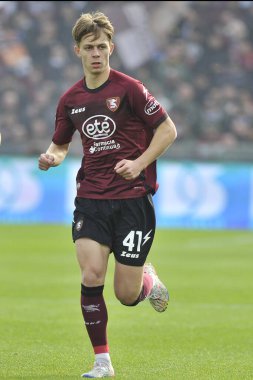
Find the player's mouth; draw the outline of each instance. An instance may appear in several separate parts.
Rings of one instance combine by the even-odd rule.
[[[101,63],[99,62],[94,62],[91,64],[93,68],[97,68],[101,67]]]

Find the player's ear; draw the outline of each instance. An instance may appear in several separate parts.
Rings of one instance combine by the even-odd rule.
[[[80,51],[80,47],[77,45],[75,45],[74,48],[74,50],[77,56],[80,57],[81,57]]]
[[[111,43],[110,46],[110,53],[109,54],[111,55],[114,49],[114,43]]]

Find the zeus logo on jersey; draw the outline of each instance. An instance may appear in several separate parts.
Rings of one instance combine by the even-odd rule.
[[[152,115],[157,112],[160,108],[160,104],[159,103],[154,97],[152,97],[145,106],[144,110],[147,115]]]
[[[95,139],[95,140],[107,138],[113,135],[114,131],[115,133],[116,126],[115,122],[110,118],[108,116],[102,115],[96,115],[89,118],[83,123],[82,128],[83,133],[89,138]]]
[[[71,115],[74,114],[80,113],[85,111],[85,107],[80,107],[82,108],[72,108],[71,113]]]

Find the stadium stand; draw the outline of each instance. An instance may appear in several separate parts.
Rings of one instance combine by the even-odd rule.
[[[62,92],[82,77],[81,65],[74,53],[71,32],[74,20],[82,13],[99,9],[108,14],[117,29],[116,49],[111,61],[112,67],[140,79],[148,87],[152,87],[153,93],[168,111],[178,129],[178,140],[167,153],[168,159],[177,159],[252,161],[253,153],[253,1],[214,2],[208,1],[165,2],[161,1],[132,2],[126,1],[109,2],[97,1],[0,1],[0,106],[1,110],[0,129],[2,136],[1,154],[13,154],[36,155],[44,151],[50,141],[54,127],[54,118],[57,101]],[[73,156],[80,155],[81,146],[74,139],[70,152]]]

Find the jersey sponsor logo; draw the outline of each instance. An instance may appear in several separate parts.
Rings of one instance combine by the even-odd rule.
[[[147,115],[152,115],[157,112],[160,108],[161,107],[159,103],[156,99],[152,97],[145,106],[144,110]]]
[[[82,108],[72,108],[71,113],[71,115],[79,113],[84,112],[86,108],[84,107],[80,107]]]
[[[101,139],[108,138],[113,135],[116,129],[116,125],[114,121],[109,117],[104,115],[96,115],[89,118],[83,123],[82,128],[83,133],[89,138],[91,138],[97,140]]]
[[[96,152],[105,151],[109,150],[120,149],[120,144],[115,142],[115,140],[113,139],[111,140],[95,142],[94,141],[93,146],[90,147],[89,152],[92,154]]]
[[[115,112],[118,108],[120,104],[120,98],[118,97],[113,97],[111,98],[107,98],[106,100],[106,104],[109,110],[113,112]]]

